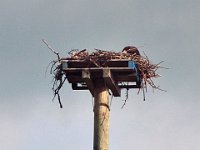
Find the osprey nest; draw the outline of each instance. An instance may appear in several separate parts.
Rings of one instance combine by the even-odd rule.
[[[94,49],[94,51],[90,53],[86,49],[82,50],[75,49],[68,52],[68,57],[60,57],[58,52],[56,52],[53,48],[52,49],[44,39],[43,41],[52,52],[57,55],[57,59],[52,61],[49,65],[51,66],[50,73],[53,74],[53,88],[54,95],[53,100],[58,95],[58,99],[61,109],[62,105],[60,99],[59,91],[63,85],[66,79],[65,73],[62,69],[61,61],[66,60],[70,61],[77,60],[85,61],[96,66],[97,67],[106,67],[107,63],[108,62],[112,60],[128,60],[133,61],[136,63],[138,71],[139,76],[141,80],[141,87],[138,92],[138,94],[141,88],[143,91],[144,99],[145,101],[145,96],[144,94],[146,90],[147,92],[147,85],[151,86],[154,89],[158,89],[163,91],[165,90],[160,89],[159,86],[155,85],[152,79],[156,78],[161,76],[156,71],[160,68],[166,68],[159,65],[164,61],[162,61],[157,64],[153,64],[146,55],[142,56],[136,47],[132,46],[128,46],[124,48],[121,52],[116,52],[97,49]],[[126,94],[126,98],[125,102],[128,98],[128,93]],[[126,104],[124,103],[123,107]],[[128,92],[128,88],[127,91]]]

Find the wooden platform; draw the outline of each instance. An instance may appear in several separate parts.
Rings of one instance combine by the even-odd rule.
[[[88,61],[75,60],[71,61],[62,61],[62,66],[68,80],[68,82],[72,84],[72,89],[75,90],[88,90],[88,88],[93,96],[94,96],[95,81],[98,80],[103,79],[103,80],[108,87],[112,92],[114,96],[120,96],[121,87],[122,88],[140,88],[141,82],[139,72],[137,68],[137,66],[133,61],[127,60],[112,60],[107,62],[103,61],[96,63],[92,63]],[[129,85],[125,85],[121,84],[123,82],[129,82]],[[104,67],[99,67],[102,66]]]

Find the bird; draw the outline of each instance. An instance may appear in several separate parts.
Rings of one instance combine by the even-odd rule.
[[[140,55],[139,50],[134,46],[127,46],[125,47],[124,47],[122,51],[123,53],[127,53],[133,55]]]
[[[82,50],[76,53],[78,54],[75,55],[79,56],[83,56],[84,57],[88,56],[88,54],[87,49],[84,49]]]

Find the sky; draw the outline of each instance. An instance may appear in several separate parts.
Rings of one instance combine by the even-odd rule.
[[[113,98],[110,116],[110,150],[131,150],[135,149],[144,150],[200,150],[200,108],[199,81],[200,71],[198,66],[200,53],[200,0],[194,0],[145,0],[108,0],[61,0],[57,1],[49,0],[0,0],[0,66],[1,70],[0,79],[0,150],[7,150],[60,150],[73,149],[77,150],[92,149],[93,139],[93,122],[92,97],[88,91],[73,91],[67,81],[61,91],[61,97],[64,108],[60,109],[57,101],[52,101],[52,75],[45,71],[48,63],[56,58],[41,40],[44,39],[63,56],[67,56],[67,52],[73,49],[82,49],[86,48],[91,51],[95,48],[116,51],[121,51],[126,45],[133,45],[146,54],[153,63],[165,62],[161,65],[172,68],[158,70],[162,77],[153,80],[168,92],[153,91],[149,86],[145,102],[141,93],[137,95],[137,90],[129,90],[129,98],[125,107],[121,109],[126,92],[122,90],[122,98]]]

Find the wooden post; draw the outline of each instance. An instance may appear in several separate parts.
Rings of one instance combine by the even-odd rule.
[[[107,63],[108,67],[101,67],[93,66],[91,61],[81,60],[68,60],[66,61],[61,61],[63,69],[68,80],[68,82],[72,84],[72,90],[89,90],[94,98],[94,109],[93,107],[94,115],[94,129],[93,146],[93,150],[109,150],[109,115],[110,111],[109,104],[109,94],[108,90],[110,89],[114,97],[120,97],[122,88],[141,88],[140,80],[136,79],[139,77],[134,62],[130,62],[129,60],[109,60]],[[136,82],[136,85],[125,85],[119,84],[122,82]]]
[[[94,96],[95,94],[94,101],[94,129],[93,146],[93,150],[108,150],[109,144],[109,105],[109,99],[108,88],[107,88],[103,79],[99,79],[95,81],[95,85]]]

